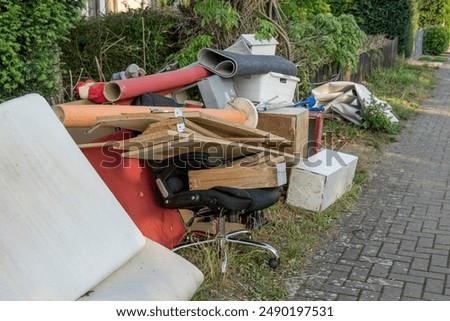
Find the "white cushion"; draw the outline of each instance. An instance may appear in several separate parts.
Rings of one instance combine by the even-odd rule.
[[[189,300],[201,284],[203,280],[203,274],[190,263],[180,256],[175,254],[163,246],[147,238],[146,247],[121,268],[80,299],[84,301],[102,300],[125,301],[127,300],[138,301],[144,300],[161,301]]]

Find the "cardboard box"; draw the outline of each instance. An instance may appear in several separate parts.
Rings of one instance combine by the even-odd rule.
[[[322,211],[331,205],[351,188],[352,183],[355,173],[358,158],[355,156],[325,149],[304,161],[291,170],[286,202],[291,205],[313,211]]]

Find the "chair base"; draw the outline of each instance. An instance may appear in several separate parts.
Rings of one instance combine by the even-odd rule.
[[[173,248],[174,252],[181,249],[190,247],[213,243],[219,243],[219,249],[222,255],[221,270],[223,272],[225,272],[228,264],[228,260],[225,245],[227,243],[243,245],[247,246],[251,246],[263,249],[271,253],[273,257],[269,259],[268,264],[273,270],[278,267],[280,260],[280,256],[278,251],[272,246],[266,243],[261,242],[257,241],[251,239],[251,232],[247,230],[242,230],[234,231],[230,233],[225,233],[225,217],[219,217],[219,232],[215,238],[202,241],[194,242],[177,246]],[[246,236],[248,239],[242,239],[241,236]]]

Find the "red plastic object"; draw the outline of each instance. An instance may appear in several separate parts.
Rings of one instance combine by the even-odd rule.
[[[314,136],[312,142],[313,140],[313,150],[311,155],[308,154],[308,156],[311,156],[319,152],[321,148],[321,144],[323,131],[323,112],[313,111],[309,111],[309,119],[314,121]]]
[[[104,88],[106,83],[102,82],[97,82],[90,86],[88,90],[88,100],[89,100],[98,104],[101,104],[106,102],[107,101],[103,93]]]
[[[153,93],[162,92],[169,89],[173,89],[197,82],[202,79],[212,74],[209,71],[200,66],[193,66],[195,67],[190,67],[141,77],[112,81],[106,84],[103,93],[105,97],[108,101],[112,102],[138,96],[147,93]]]
[[[89,161],[143,234],[147,237],[171,249],[183,239],[186,231],[180,216],[177,210],[162,208],[159,204],[159,196],[156,187],[154,174],[144,161],[138,159],[122,158],[119,151],[115,150],[111,147],[81,149]],[[120,140],[132,137],[132,132],[124,130],[105,137],[98,142]]]

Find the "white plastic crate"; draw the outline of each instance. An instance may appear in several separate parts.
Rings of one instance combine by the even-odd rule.
[[[255,34],[243,34],[237,39],[239,40],[243,40],[246,44],[250,50],[250,52],[254,55],[275,55],[276,49],[278,43],[273,37],[269,40],[258,40],[255,38]]]
[[[274,72],[271,72],[266,74],[234,77],[235,84],[240,97],[246,98],[254,102],[263,102],[271,100],[270,103],[293,102],[296,87],[299,81],[299,78]],[[279,96],[272,100],[275,96]]]

